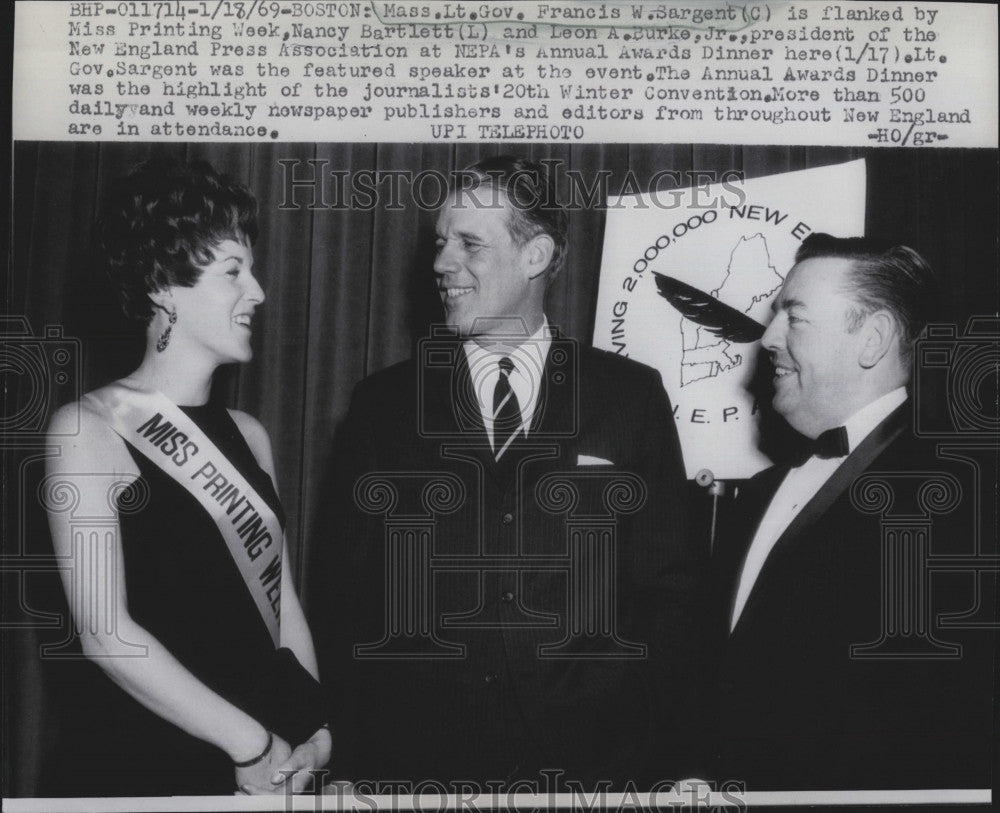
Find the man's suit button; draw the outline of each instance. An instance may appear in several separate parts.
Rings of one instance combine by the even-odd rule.
[[[495,672],[490,671],[485,674],[484,679],[487,684],[492,684],[498,681],[499,675]]]
[[[504,602],[509,603],[514,600],[514,593],[510,591],[505,591],[501,597]]]
[[[510,512],[506,512],[501,515],[501,520],[504,525],[508,525],[512,523],[514,519],[514,515]]]

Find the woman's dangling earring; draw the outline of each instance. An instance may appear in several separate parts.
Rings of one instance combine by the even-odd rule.
[[[168,325],[158,339],[156,346],[157,352],[163,352],[167,347],[169,343],[172,329],[177,320],[176,308],[172,308],[168,315]]]

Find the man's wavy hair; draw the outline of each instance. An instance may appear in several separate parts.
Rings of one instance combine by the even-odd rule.
[[[553,255],[545,272],[547,283],[551,283],[564,264],[568,242],[568,217],[564,208],[558,204],[553,174],[546,165],[507,155],[480,160],[462,171],[460,189],[467,190],[489,185],[503,192],[508,202],[509,230],[515,242],[522,247],[539,234],[544,233],[553,239],[554,246]]]
[[[901,245],[885,245],[868,238],[839,238],[823,233],[814,233],[806,237],[796,254],[796,263],[813,258],[833,257],[851,260],[848,293],[856,304],[848,313],[848,331],[857,331],[867,316],[879,310],[886,310],[893,316],[900,330],[900,355],[902,362],[909,365],[915,343],[928,323],[937,317],[941,292],[937,278],[928,263],[914,249]]]
[[[256,241],[258,203],[246,187],[217,172],[206,162],[182,162],[170,157],[158,156],[141,164],[114,185],[108,197],[99,229],[98,250],[112,282],[117,289],[124,313],[130,318],[149,324],[156,308],[149,295],[171,286],[193,287],[201,274],[200,266],[212,261],[214,248],[226,239]]]

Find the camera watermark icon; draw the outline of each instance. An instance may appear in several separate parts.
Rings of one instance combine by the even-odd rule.
[[[557,628],[560,616],[531,609],[512,591],[501,596],[504,608],[500,615],[486,610],[481,594],[478,607],[469,613],[440,614],[435,607],[435,573],[463,573],[476,580],[481,593],[484,576],[502,574],[517,580],[524,574],[542,572],[566,574],[563,639],[538,646],[538,658],[646,658],[646,644],[627,641],[619,634],[617,612],[617,534],[619,517],[638,511],[647,500],[646,484],[637,475],[619,472],[554,472],[538,481],[534,496],[542,512],[563,518],[565,551],[562,555],[527,555],[521,540],[510,555],[492,554],[444,555],[434,552],[438,517],[463,509],[468,496],[460,478],[449,473],[376,472],[360,478],[355,487],[355,502],[362,511],[383,517],[385,533],[385,629],[381,640],[354,646],[355,658],[465,658],[466,645],[448,639],[446,630],[490,627]],[[581,498],[585,489],[596,485],[600,493],[599,506]],[[467,449],[443,446],[443,456],[463,457]]]
[[[914,431],[917,436],[935,439],[968,441],[974,439],[993,444],[1000,443],[1000,406],[996,400],[1000,381],[1000,318],[992,316],[974,316],[969,319],[961,336],[954,324],[933,324],[928,326],[925,337],[917,341],[915,348],[914,391]],[[940,396],[942,390],[947,398],[942,406]]]
[[[0,321],[0,368],[4,389],[3,407],[0,413],[0,440],[10,440],[26,436],[43,434],[55,409],[61,404],[76,400],[80,394],[79,390],[81,375],[81,345],[78,339],[65,337],[60,326],[46,326],[42,335],[34,335],[25,316],[1,316]],[[76,430],[80,427],[77,419]]]
[[[913,388],[913,435],[935,443],[936,459],[953,463],[963,482],[944,471],[873,473],[856,481],[851,495],[858,510],[882,516],[882,627],[880,640],[851,648],[856,657],[960,657],[960,647],[937,639],[933,630],[997,628],[992,598],[996,573],[1000,571],[995,528],[997,470],[1000,448],[1000,317],[982,315],[970,317],[961,333],[955,324],[932,324],[915,344]],[[931,576],[936,573],[969,574],[973,580],[966,609],[942,613],[931,619]],[[932,517],[956,511],[959,507],[972,515],[962,530],[963,539],[944,539],[952,550],[946,554],[934,549]],[[899,507],[901,500],[910,499],[910,516],[904,516]],[[966,543],[963,550],[954,553],[955,542]]]
[[[81,364],[81,342],[77,339],[64,336],[60,325],[48,325],[37,335],[32,329],[29,318],[22,315],[2,315],[0,319],[0,445],[7,457],[4,475],[10,487],[8,494],[16,500],[16,505],[7,504],[4,509],[13,509],[6,524],[0,566],[7,590],[16,595],[18,613],[0,620],[0,629],[61,629],[69,624],[64,614],[32,608],[29,602],[29,584],[36,575],[57,573],[61,566],[49,550],[37,551],[28,536],[34,531],[31,520],[37,510],[34,472],[52,455],[52,444],[47,442],[46,435],[52,416],[60,405],[76,401],[80,394]],[[60,425],[60,434],[69,438],[79,433],[80,413],[67,411],[66,418]]]

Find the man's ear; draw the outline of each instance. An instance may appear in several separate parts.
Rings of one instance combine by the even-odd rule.
[[[543,232],[533,237],[524,248],[525,256],[528,266],[529,279],[534,279],[545,272],[548,268],[554,253],[555,245],[551,236]]]
[[[863,341],[859,357],[859,362],[862,367],[869,369],[876,366],[898,343],[899,338],[896,320],[888,312],[883,310],[869,315],[861,329],[863,333]]]

